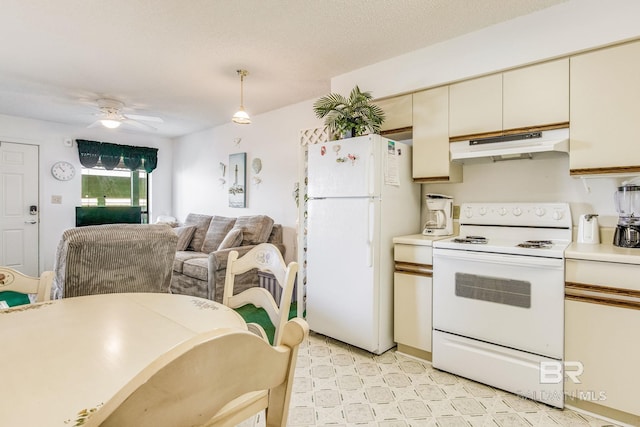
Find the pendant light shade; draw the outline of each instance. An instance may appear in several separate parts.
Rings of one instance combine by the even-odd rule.
[[[251,119],[247,113],[244,109],[243,100],[243,85],[244,77],[248,76],[248,71],[239,69],[237,73],[240,77],[240,106],[238,111],[233,115],[232,120],[234,123],[243,124],[251,124]]]

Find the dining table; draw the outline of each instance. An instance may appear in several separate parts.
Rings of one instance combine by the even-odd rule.
[[[220,328],[247,330],[247,325],[240,315],[228,307],[210,300],[186,295],[155,293],[123,293],[82,296],[0,309],[0,426],[23,427],[74,426],[81,425],[88,415],[106,402],[136,375],[158,357],[177,345],[200,333]]]

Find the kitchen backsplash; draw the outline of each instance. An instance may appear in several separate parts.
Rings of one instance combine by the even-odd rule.
[[[468,202],[569,202],[572,213],[573,225],[577,226],[580,214],[595,213],[599,215],[599,223],[601,227],[615,227],[618,218],[613,199],[617,186],[628,177],[584,178],[569,177],[569,160],[566,154],[540,154],[529,160],[516,160],[493,162],[489,160],[469,162],[463,166],[463,182],[455,184],[422,184],[422,199],[426,193],[440,193],[453,196],[455,206]],[[421,219],[423,224],[425,219],[423,202]]]

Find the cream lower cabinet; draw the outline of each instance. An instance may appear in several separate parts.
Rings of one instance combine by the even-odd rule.
[[[570,101],[571,105],[570,120],[570,175],[580,175],[615,173],[640,173],[640,160],[638,144],[640,138],[640,42],[635,42],[570,57],[570,64]]]
[[[635,425],[640,425],[640,396],[638,389],[640,382],[640,281],[640,265],[581,260],[566,259],[565,312],[565,382],[566,404]]]
[[[394,339],[398,345],[398,351],[431,361],[432,309],[432,248],[428,246],[401,244],[394,244],[395,269],[394,276]]]
[[[423,183],[438,182],[462,182],[462,165],[450,162],[449,135],[449,87],[445,86],[419,92],[413,94],[413,178],[415,182]]]

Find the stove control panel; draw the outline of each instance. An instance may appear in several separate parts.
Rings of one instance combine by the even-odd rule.
[[[572,228],[572,222],[569,203],[462,203],[461,208],[460,225],[502,225],[539,227]]]

